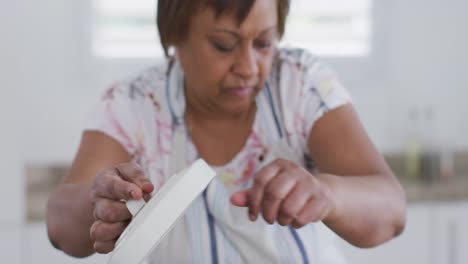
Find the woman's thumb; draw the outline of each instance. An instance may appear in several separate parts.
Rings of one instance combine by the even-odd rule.
[[[231,203],[235,205],[235,206],[244,207],[248,207],[249,203],[249,196],[248,198],[249,189],[241,191],[234,193],[231,197]]]

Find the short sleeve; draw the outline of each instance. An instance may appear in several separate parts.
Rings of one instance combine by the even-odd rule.
[[[299,103],[301,108],[299,111],[304,119],[304,130],[308,136],[314,124],[326,113],[339,107],[352,102],[350,94],[338,78],[337,74],[328,67],[317,60],[313,60],[313,62],[306,66],[306,70],[304,73],[304,79],[301,93],[303,94]]]
[[[119,142],[129,154],[133,156],[138,149],[139,141],[138,137],[141,132],[141,123],[134,107],[139,104],[138,100],[141,100],[137,97],[132,95],[131,88],[130,86],[124,83],[118,83],[105,90],[97,103],[93,106],[89,112],[85,123],[84,130],[101,132],[109,136]]]
[[[352,102],[350,95],[333,71],[322,63],[313,55],[304,50],[298,49],[283,49],[280,53],[279,82],[282,104],[286,106],[285,113],[286,127],[291,134],[300,135],[303,141],[307,139],[315,123],[326,113],[341,106]]]

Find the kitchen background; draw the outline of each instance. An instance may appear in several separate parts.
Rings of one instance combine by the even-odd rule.
[[[409,199],[407,228],[402,236],[378,248],[367,250],[353,248],[345,243],[340,243],[351,263],[384,263],[459,264],[468,263],[468,130],[468,15],[468,0],[328,0],[291,0],[295,6],[287,42],[309,48],[335,69],[351,92],[357,109],[374,142],[385,156],[403,183]],[[157,30],[151,25],[155,3],[151,0],[93,0],[71,1],[47,0],[2,0],[0,7],[0,122],[0,168],[3,188],[0,192],[0,259],[2,263],[105,263],[106,256],[95,256],[82,260],[72,259],[53,249],[47,239],[44,220],[44,208],[48,193],[63,175],[77,150],[85,115],[102,90],[113,81],[134,74],[144,67],[158,62],[159,51],[154,36]]]

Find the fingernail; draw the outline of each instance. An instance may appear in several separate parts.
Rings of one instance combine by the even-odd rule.
[[[143,197],[144,199],[144,200],[148,202],[151,198],[151,195],[146,193],[146,195],[145,193]]]
[[[147,179],[145,179],[144,181],[143,179],[143,184],[151,184],[151,181]]]
[[[255,215],[253,213],[249,213],[249,218],[251,221],[255,221],[256,219],[255,220]]]
[[[130,197],[133,198],[135,198],[135,192],[136,191],[132,190],[128,193],[130,193]]]

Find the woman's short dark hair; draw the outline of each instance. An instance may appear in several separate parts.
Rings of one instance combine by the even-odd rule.
[[[184,38],[188,32],[190,21],[193,15],[202,8],[206,7],[210,7],[214,9],[217,17],[229,13],[234,13],[240,25],[248,15],[256,0],[158,0],[157,23],[161,43],[165,53],[168,57],[168,49],[170,46]],[[277,0],[278,18],[278,31],[280,38],[284,34],[287,15],[289,11],[289,6],[290,0]]]

